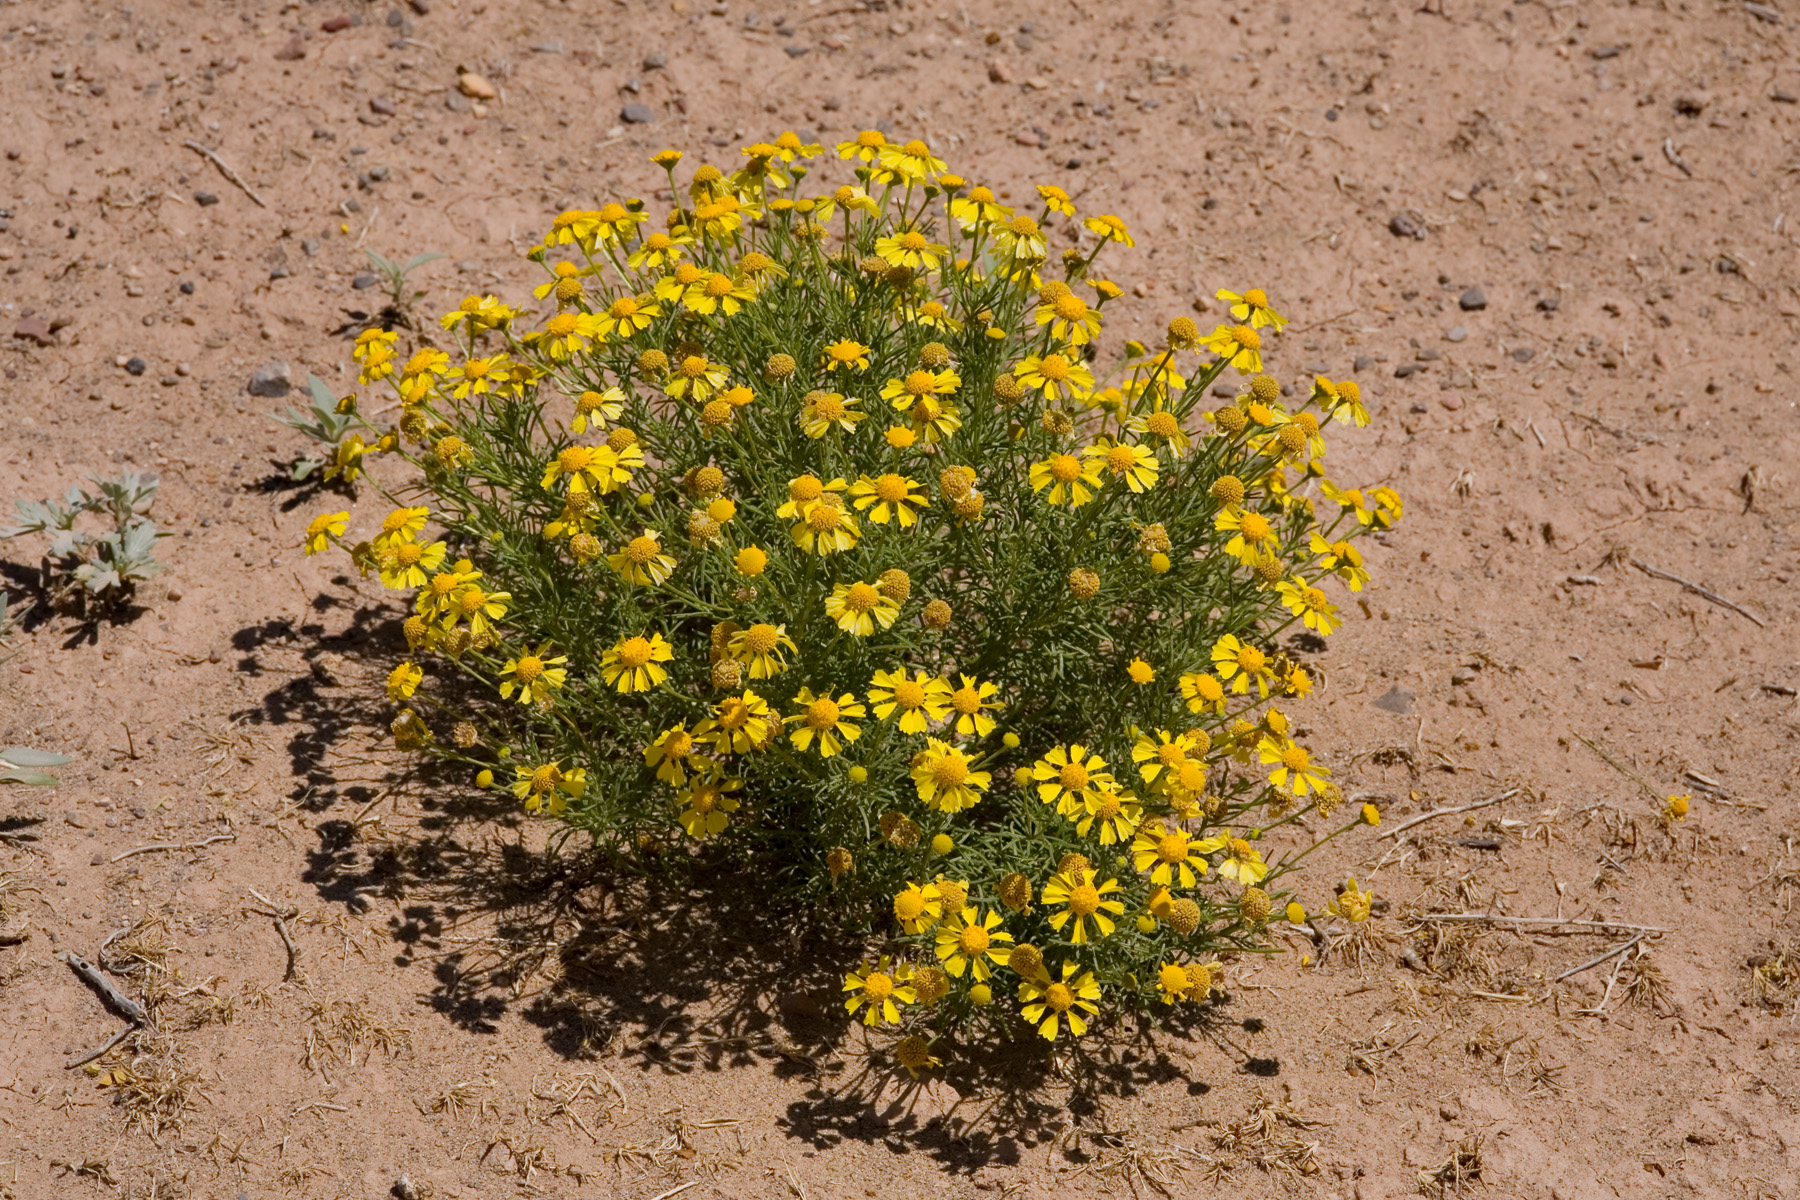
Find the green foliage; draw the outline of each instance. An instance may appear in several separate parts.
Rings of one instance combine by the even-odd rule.
[[[0,539],[32,533],[47,534],[51,538],[45,556],[46,586],[55,604],[73,602],[86,611],[89,606],[108,611],[130,601],[137,585],[166,569],[153,556],[155,541],[164,536],[148,517],[158,486],[157,476],[130,472],[116,479],[90,478],[94,491],[72,485],[63,501],[17,501],[18,524],[0,530]],[[103,526],[98,532],[79,526],[81,517],[97,517]]]
[[[357,425],[357,419],[321,379],[310,373],[307,377],[308,407],[304,409],[289,406],[285,412],[270,414],[270,419],[299,432],[328,451],[321,457],[300,455],[289,465],[289,478],[296,483],[306,482],[323,470],[322,483],[338,477],[339,448],[347,432]]]
[[[441,252],[428,252],[415,255],[403,263],[391,260],[371,249],[365,249],[371,265],[382,280],[383,290],[394,313],[406,324],[411,324],[411,309],[425,294],[424,290],[414,288],[409,280],[412,272],[430,262],[447,257]]]
[[[0,783],[15,783],[34,786],[54,786],[59,782],[57,778],[45,772],[39,768],[68,764],[73,760],[68,756],[22,747],[14,746],[0,748]]]

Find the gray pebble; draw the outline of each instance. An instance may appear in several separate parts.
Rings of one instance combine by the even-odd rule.
[[[199,191],[194,194],[194,199],[197,204],[202,207],[209,207],[219,203],[219,197],[215,194],[203,191]]]
[[[371,273],[363,272],[353,277],[352,286],[355,290],[365,290],[375,287],[378,282],[378,277]]]
[[[1353,363],[1353,371],[1356,373],[1361,373],[1370,369],[1374,364],[1373,357],[1366,356],[1358,356]]]
[[[811,47],[802,45],[790,45],[783,48],[786,54],[791,58],[797,58],[810,53]]]
[[[1414,699],[1414,694],[1395,685],[1373,702],[1375,707],[1394,714],[1405,714],[1410,708]]]
[[[320,241],[316,238],[311,238],[302,240],[301,246],[302,250],[306,257],[312,257],[316,256],[320,247]]]
[[[1552,313],[1558,310],[1560,301],[1558,296],[1547,296],[1538,300],[1536,306],[1538,311],[1546,313]]]
[[[74,811],[70,811],[65,814],[65,822],[72,827],[79,829],[87,828],[89,823],[83,814]]]
[[[278,280],[288,278],[292,272],[285,266],[277,266],[270,271],[270,280]]]
[[[147,371],[147,363],[140,357],[131,357],[125,365],[126,372],[134,376],[141,376]]]
[[[252,374],[247,386],[248,394],[268,398],[279,398],[287,396],[294,388],[289,366],[283,361],[273,361],[259,368]]]
[[[1466,340],[1468,336],[1468,332],[1466,328],[1460,325],[1452,326],[1444,335],[1446,341],[1454,343],[1459,343]]]
[[[380,115],[391,116],[397,114],[397,107],[393,101],[384,97],[374,97],[369,102],[370,111]]]
[[[654,70],[666,67],[667,61],[665,53],[659,50],[646,54],[642,61],[642,67],[646,70]]]
[[[1483,290],[1479,287],[1469,287],[1459,298],[1459,306],[1465,311],[1477,311],[1484,310],[1488,304],[1488,300]]]
[[[1512,352],[1512,356],[1515,361],[1519,363],[1525,363],[1531,361],[1535,354],[1534,348],[1530,347],[1517,347]]]
[[[631,104],[623,107],[620,114],[620,119],[624,122],[630,124],[645,124],[652,123],[655,119],[655,114],[649,106],[641,104]]]
[[[1403,210],[1394,214],[1387,225],[1390,231],[1395,237],[1409,237],[1420,241],[1426,236],[1427,228],[1423,220],[1411,213]]]

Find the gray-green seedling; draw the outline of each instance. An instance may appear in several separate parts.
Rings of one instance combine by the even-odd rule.
[[[158,488],[157,476],[129,472],[116,479],[89,478],[94,491],[72,485],[64,500],[17,501],[18,525],[0,529],[0,539],[32,533],[48,534],[51,540],[43,561],[43,585],[54,607],[75,609],[84,616],[114,610],[130,601],[138,585],[166,569],[152,554],[157,540],[168,535],[158,531],[148,515]],[[108,526],[97,533],[77,526],[83,516],[97,517]]]

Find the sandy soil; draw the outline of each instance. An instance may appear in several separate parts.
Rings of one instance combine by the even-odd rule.
[[[157,471],[168,572],[119,624],[36,618],[0,669],[0,740],[70,752],[61,788],[0,791],[8,944],[0,948],[0,1196],[1052,1196],[1103,1191],[1401,1197],[1453,1160],[1479,1173],[1447,1194],[1539,1197],[1800,1195],[1800,1042],[1791,1020],[1797,721],[1796,208],[1800,11],[1772,0],[1190,4],[1062,0],[1012,5],[445,0],[399,4],[43,0],[0,8],[1,497],[53,495],[92,472]],[[904,1090],[830,1018],[829,949],[772,942],[747,953],[671,905],[626,937],[577,858],[545,859],[541,834],[395,780],[368,695],[398,643],[396,608],[296,547],[307,500],[279,478],[302,444],[245,385],[268,362],[346,383],[350,313],[377,309],[361,249],[450,255],[419,272],[433,312],[478,289],[525,293],[523,248],[559,209],[655,188],[647,154],[669,143],[698,151],[796,127],[832,140],[869,125],[928,138],[975,181],[1056,181],[1140,231],[1129,314],[1150,331],[1222,287],[1265,286],[1294,320],[1274,355],[1283,378],[1359,377],[1378,419],[1356,450],[1406,494],[1408,520],[1370,553],[1377,581],[1320,661],[1329,684],[1302,719],[1352,790],[1380,800],[1389,833],[1339,843],[1312,877],[1318,893],[1351,872],[1388,903],[1364,941],[1242,965],[1192,1037],[1118,1047],[1093,1078],[1053,1081],[971,1125],[994,1087],[958,1107],[949,1083]],[[64,1065],[121,1027],[61,960],[105,950],[127,992],[159,1000],[162,1038],[110,1087]],[[1432,909],[1655,926],[1624,954],[1560,977],[1638,935],[1617,927],[1416,923]],[[30,591],[36,547],[0,542],[7,586]],[[454,89],[459,68],[482,72],[500,93],[480,111]],[[1503,802],[1401,831],[1408,816],[1511,792]],[[1668,792],[1693,792],[1693,813],[1671,830],[1655,814]],[[1635,563],[1710,587],[1737,612]],[[241,189],[186,144],[217,150]]]

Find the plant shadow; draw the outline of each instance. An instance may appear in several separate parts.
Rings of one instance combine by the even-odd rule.
[[[777,869],[743,869],[700,848],[653,874],[525,816],[509,796],[470,793],[466,768],[425,759],[414,765],[364,744],[394,716],[379,682],[404,647],[397,609],[354,597],[352,580],[339,577],[345,596],[320,596],[312,611],[349,616],[347,629],[328,636],[323,621],[271,622],[238,631],[239,669],[254,672],[265,647],[297,648],[312,671],[280,681],[256,706],[234,715],[247,724],[286,731],[294,804],[319,818],[300,876],[323,901],[365,914],[381,896],[399,905],[388,925],[396,968],[422,972],[417,985],[429,1007],[451,1024],[474,1035],[492,1034],[509,1014],[539,1029],[546,1049],[568,1061],[602,1059],[647,1073],[688,1074],[755,1068],[805,1087],[778,1121],[786,1136],[817,1150],[856,1141],[929,1156],[951,1174],[1015,1161],[1026,1148],[1054,1143],[1073,1164],[1084,1161],[1083,1134],[1106,1128],[1110,1108],[1151,1088],[1184,1083],[1192,1096],[1208,1092],[1187,1051],[1209,1040],[1252,1075],[1279,1069],[1240,1050],[1230,1038],[1232,999],[1221,995],[1156,1024],[1123,1022],[1053,1046],[1021,1026],[1010,1041],[995,1034],[932,1043],[944,1063],[916,1081],[892,1059],[892,1035],[868,1036],[843,1008],[841,980],[866,950],[848,906],[830,900],[803,906],[774,892]],[[388,822],[389,804],[411,808],[416,817]]]

